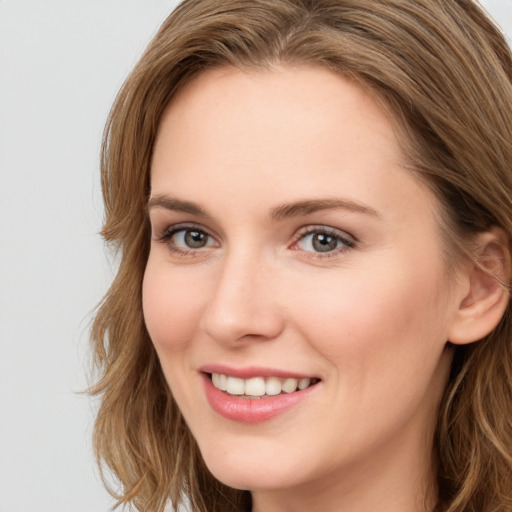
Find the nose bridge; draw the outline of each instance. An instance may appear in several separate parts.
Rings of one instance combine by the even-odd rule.
[[[231,343],[246,339],[270,339],[276,337],[282,329],[282,321],[272,295],[272,286],[275,276],[270,263],[261,253],[243,247],[227,252],[222,262],[215,285],[202,319],[202,328],[210,337],[221,343]]]

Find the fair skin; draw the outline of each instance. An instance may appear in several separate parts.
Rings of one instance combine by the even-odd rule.
[[[460,304],[471,305],[469,272],[464,264],[449,280],[435,210],[439,207],[429,189],[402,167],[402,154],[391,119],[362,88],[324,69],[302,66],[250,72],[221,68],[201,74],[175,97],[162,118],[152,160],[149,213],[152,229],[152,243],[143,285],[143,304],[146,323],[170,388],[213,475],[228,486],[252,490],[255,512],[295,511],[406,512],[430,510],[434,507],[432,441],[437,406],[448,376],[452,355],[445,342],[460,333]],[[310,388],[289,394],[298,400],[269,416],[236,413],[252,399],[213,389],[210,372],[267,379],[275,373],[282,384],[287,376],[309,378]],[[206,390],[219,397],[221,412],[212,402]],[[265,395],[257,404],[281,402]],[[459,342],[473,341],[461,333]]]

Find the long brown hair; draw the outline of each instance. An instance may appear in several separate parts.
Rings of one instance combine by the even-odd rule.
[[[104,238],[120,252],[119,271],[97,311],[92,331],[92,345],[100,378],[90,392],[102,396],[93,436],[100,466],[114,474],[121,486],[110,489],[122,505],[130,503],[139,511],[162,512],[169,500],[176,506],[186,497],[195,512],[236,511],[248,505],[248,494],[222,485],[209,473],[167,385],[144,324],[141,301],[141,287],[150,241],[146,207],[150,184],[150,161],[161,113],[177,91],[206,68],[231,65],[242,69],[265,67],[275,63],[320,65],[354,80],[372,92],[387,107],[401,127],[410,169],[431,186],[443,206],[441,222],[451,261],[465,252],[468,236],[499,225],[512,240],[512,56],[502,34],[474,1],[462,0],[185,0],[166,20],[121,89],[110,114],[104,136],[101,165],[105,211]],[[497,329],[480,342],[456,349],[450,380],[441,403],[432,456],[438,461],[437,481],[440,504],[447,512],[490,512],[512,510],[512,320],[509,306]]]

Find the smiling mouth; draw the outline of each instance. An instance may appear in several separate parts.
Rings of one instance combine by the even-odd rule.
[[[218,373],[210,373],[209,376],[214,387],[230,395],[250,399],[259,399],[284,394],[288,394],[303,390],[312,386],[319,382],[319,378],[299,378],[259,377],[254,377],[245,379]]]

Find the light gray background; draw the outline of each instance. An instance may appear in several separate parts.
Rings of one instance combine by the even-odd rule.
[[[93,405],[88,398],[75,393],[87,387],[87,336],[91,311],[106,290],[112,271],[99,236],[102,212],[98,174],[98,156],[102,129],[109,108],[123,80],[162,21],[175,5],[177,0],[0,0],[0,512],[106,512],[113,503],[101,485],[95,468],[89,439],[93,420]],[[488,0],[482,2],[511,37],[512,33],[512,0]]]

